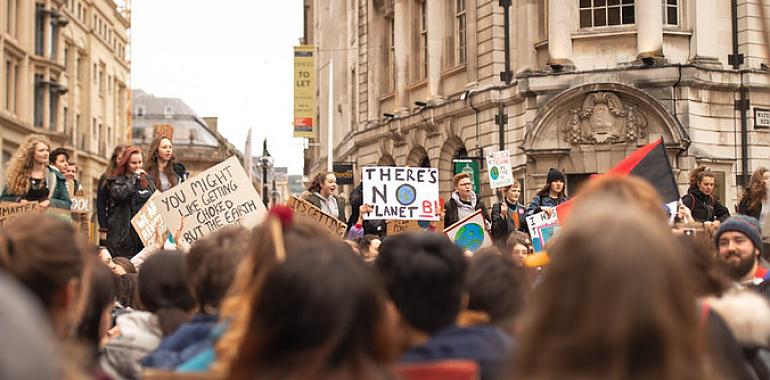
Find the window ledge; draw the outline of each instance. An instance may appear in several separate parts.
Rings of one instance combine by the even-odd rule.
[[[447,77],[467,70],[467,63],[462,63],[464,64],[457,65],[452,67],[446,68],[442,70],[441,75],[442,79],[445,77]]]
[[[427,78],[423,78],[419,80],[408,84],[407,89],[409,91],[419,88],[423,86],[427,86]]]
[[[572,33],[572,39],[574,40],[600,38],[627,35],[633,35],[637,34],[637,28],[635,24],[630,26],[614,27],[605,27],[581,30]],[[675,35],[688,36],[692,35],[692,31],[675,26],[664,27],[662,31],[664,35]],[[547,40],[539,42],[540,44],[545,45],[547,44]]]

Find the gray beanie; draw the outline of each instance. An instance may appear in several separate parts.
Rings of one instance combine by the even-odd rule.
[[[763,246],[761,228],[758,220],[753,217],[739,214],[732,217],[723,222],[715,235],[715,240],[718,247],[720,237],[724,232],[731,231],[741,232],[749,238],[753,243],[755,247],[761,251]]]

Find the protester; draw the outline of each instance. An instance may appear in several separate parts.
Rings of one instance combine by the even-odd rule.
[[[517,180],[511,185],[500,189],[502,201],[494,204],[491,212],[491,224],[492,222],[491,234],[499,249],[504,249],[509,235],[515,231],[527,232],[526,220],[525,217],[526,209],[519,201],[521,193],[520,183]]]
[[[121,267],[124,273],[134,273],[134,274],[138,273],[137,269],[134,265],[128,258],[124,257],[116,257],[112,259],[113,261],[116,265]]]
[[[49,156],[49,165],[57,169],[61,174],[66,174],[68,170],[70,155],[65,149],[61,148],[57,148],[50,151]]]
[[[147,172],[153,182],[154,188],[161,191],[165,191],[185,181],[190,176],[183,164],[177,162],[173,154],[173,145],[170,138],[161,135],[156,137],[152,142],[148,151],[150,155],[147,166]]]
[[[379,253],[379,246],[381,245],[381,241],[377,235],[365,235],[357,240],[357,246],[360,256],[365,262],[370,263],[374,262]]]
[[[527,234],[519,231],[514,231],[508,238],[506,242],[506,257],[512,259],[513,263],[519,267],[523,267],[525,258],[533,252],[533,248],[530,240]]]
[[[649,379],[668,380],[709,379],[717,377],[707,365],[695,305],[695,293],[688,278],[684,254],[666,225],[635,205],[620,201],[611,196],[599,196],[574,207],[572,214],[549,250],[552,259],[547,271],[519,325],[520,349],[516,354],[510,379]]]
[[[209,370],[222,375],[227,373],[230,364],[237,354],[237,350],[248,329],[247,324],[251,315],[251,307],[249,300],[261,291],[264,279],[270,273],[285,259],[287,253],[292,252],[299,246],[309,242],[319,244],[327,240],[338,239],[316,221],[304,216],[295,216],[289,207],[275,206],[270,211],[265,221],[253,229],[249,243],[248,255],[240,262],[227,297],[222,303],[220,310],[220,320],[224,322],[213,332],[215,349],[208,349],[179,366],[177,370],[183,372],[201,372]]]
[[[475,360],[480,366],[482,380],[493,379],[499,372],[512,344],[511,339],[500,329],[487,325],[468,327],[457,327],[456,321],[463,307],[467,264],[461,250],[445,237],[438,234],[408,232],[387,238],[381,245],[375,267],[382,276],[391,301],[398,311],[398,322],[397,340],[400,351],[404,352],[400,362],[425,362],[446,359],[464,359]]]
[[[544,211],[549,218],[555,207],[567,200],[565,185],[565,178],[564,174],[555,168],[550,168],[547,174],[547,180],[545,185],[535,196],[527,208],[525,216],[531,216]]]
[[[99,227],[99,245],[105,247],[107,246],[107,239],[108,225],[107,212],[109,193],[107,186],[105,185],[107,177],[116,170],[119,161],[125,149],[125,146],[121,144],[116,146],[108,163],[105,171],[99,178],[97,186],[97,192],[96,209]]]
[[[51,207],[70,210],[72,202],[67,192],[64,175],[60,171],[49,165],[49,153],[51,144],[47,137],[35,134],[29,134],[16,151],[7,166],[6,184],[0,197],[2,201],[25,203],[36,202],[43,208]]]
[[[364,220],[362,216],[361,208],[364,204],[363,199],[363,195],[362,182],[351,191],[349,198],[351,205],[351,214],[347,222],[349,232],[354,226],[359,225],[362,229],[364,234],[373,234],[378,235],[380,239],[385,237],[387,230],[385,220]]]
[[[392,337],[392,322],[386,307],[386,295],[381,283],[366,265],[356,257],[344,243],[338,241],[313,244],[288,254],[285,261],[266,276],[261,292],[250,299],[253,311],[244,337],[238,349],[238,354],[227,377],[234,380],[259,378],[272,379],[392,379],[386,367],[393,354],[389,342]]]
[[[763,167],[759,167],[752,175],[744,191],[738,206],[738,213],[754,217],[759,221],[759,225],[763,227],[768,225],[768,215],[770,215],[770,197],[768,197],[768,188],[770,188],[770,171]],[[765,230],[765,235],[769,232]],[[766,255],[770,252],[765,252]]]
[[[76,196],[80,196],[84,195],[83,192],[83,188],[82,183],[78,179],[77,163],[73,160],[68,161],[67,171],[64,175],[67,182],[72,181],[74,185],[73,191]]]
[[[158,348],[141,361],[146,368],[174,369],[212,345],[211,334],[219,319],[219,308],[233,280],[237,266],[245,255],[248,248],[248,232],[240,226],[228,226],[195,242],[186,258],[186,277],[197,306],[197,311],[190,321],[184,324],[173,334],[167,337],[159,344]]]
[[[122,274],[124,275],[119,275],[116,288],[116,301],[113,316],[113,320],[116,320],[119,315],[131,312],[139,308],[138,295],[138,274]]]
[[[718,201],[714,195],[715,181],[715,175],[707,166],[700,166],[692,171],[690,175],[690,186],[686,195],[681,198],[682,204],[690,209],[692,213],[692,217],[698,222],[709,223],[713,223],[714,229],[718,228],[721,222],[730,217],[729,210]]]
[[[72,327],[77,325],[82,317],[89,291],[88,280],[91,268],[88,264],[85,239],[69,224],[54,216],[43,214],[32,214],[18,217],[12,223],[4,225],[0,234],[0,269],[14,278],[31,292],[47,313],[49,326],[38,326],[43,330],[52,329],[56,337],[56,344],[64,357],[58,364],[59,378],[76,379],[87,377],[75,350],[62,348],[72,344]],[[3,340],[3,345],[9,344],[13,341]]]
[[[104,184],[109,192],[107,203],[107,220],[108,224],[107,239],[107,246],[114,258],[120,256],[130,258],[140,251],[143,247],[143,243],[131,225],[131,219],[141,208],[155,190],[146,173],[142,168],[142,157],[141,150],[136,147],[128,147],[124,152],[115,169],[106,180]]]
[[[730,278],[738,287],[751,286],[758,286],[769,277],[768,270],[759,264],[763,246],[761,228],[757,220],[753,217],[739,214],[726,220],[715,233],[715,240],[718,251],[718,257]]]
[[[139,302],[143,310],[124,314],[117,318],[118,336],[108,341],[100,361],[103,369],[115,379],[141,379],[142,369],[140,361],[144,356],[156,349],[163,338],[169,336],[180,326],[188,320],[195,305],[184,276],[185,266],[185,258],[183,254],[175,251],[165,251],[148,259],[143,266],[138,276]]]
[[[56,364],[58,360],[55,350],[51,343],[54,338],[49,324],[44,318],[44,311],[39,303],[29,291],[21,286],[7,274],[0,271],[0,339],[3,343],[0,347],[0,379],[21,379],[52,380],[62,378],[57,375]]]
[[[108,330],[112,327],[112,314],[115,303],[116,291],[115,287],[117,278],[97,257],[91,257],[91,263],[92,269],[89,281],[90,291],[83,316],[77,328],[77,334],[80,341],[86,345],[92,360],[92,367],[96,368],[101,347],[106,339]]]
[[[468,173],[459,173],[453,176],[452,182],[454,190],[449,201],[445,204],[444,213],[444,226],[449,227],[480,209],[486,225],[489,222],[489,216],[483,202],[473,190],[472,180]]]
[[[320,209],[325,213],[336,218],[340,221],[347,221],[345,214],[345,204],[343,199],[335,195],[337,188],[336,178],[333,172],[321,172],[315,176],[307,189],[309,193],[307,200],[312,204]]]
[[[470,325],[474,322],[462,318],[468,311],[482,314],[481,324],[489,323],[512,335],[514,331],[514,322],[525,306],[530,287],[530,283],[525,270],[515,263],[509,258],[496,253],[485,253],[480,251],[476,253],[469,263],[467,286],[468,292],[468,306],[466,311],[461,314],[460,325]]]

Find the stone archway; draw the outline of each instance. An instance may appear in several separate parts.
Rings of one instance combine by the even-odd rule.
[[[411,150],[407,156],[406,161],[406,165],[413,167],[419,167],[423,165],[426,158],[428,158],[428,154],[425,148],[421,146],[417,146]]]
[[[453,175],[452,160],[458,151],[466,148],[463,142],[458,136],[450,136],[444,143],[440,152],[438,170],[439,168],[439,183],[440,195],[446,200],[451,193],[452,189],[451,180]]]
[[[377,166],[396,166],[395,160],[391,155],[387,154],[385,154],[380,157],[377,163]]]
[[[676,171],[676,155],[689,146],[689,138],[679,122],[659,101],[642,90],[619,83],[593,83],[574,88],[560,93],[547,102],[532,122],[532,128],[527,131],[522,148],[527,156],[527,194],[531,195],[545,183],[545,176],[549,168],[558,168],[568,176],[568,183],[572,174],[576,177],[605,172],[638,147],[663,138],[669,158]]]

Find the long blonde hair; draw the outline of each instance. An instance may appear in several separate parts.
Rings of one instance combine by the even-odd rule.
[[[27,136],[19,147],[15,152],[7,167],[7,190],[12,194],[22,195],[28,192],[31,182],[30,178],[34,162],[34,154],[36,143],[42,143],[51,148],[51,142],[47,137],[37,134],[32,134]]]

